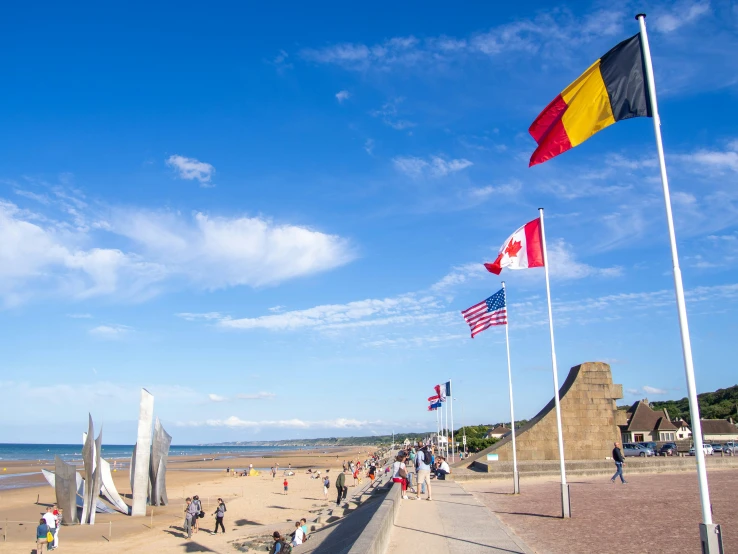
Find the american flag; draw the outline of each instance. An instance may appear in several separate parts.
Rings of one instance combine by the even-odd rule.
[[[504,288],[485,300],[461,312],[465,320],[470,327],[472,338],[493,325],[507,325],[507,316],[505,296]]]

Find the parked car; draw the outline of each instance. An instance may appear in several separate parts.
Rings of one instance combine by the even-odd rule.
[[[713,453],[713,447],[709,444],[703,444],[703,451],[705,455],[712,455]],[[695,455],[695,449],[694,444],[689,450],[688,455],[693,456]]]
[[[677,445],[674,443],[665,443],[659,450],[658,454],[664,456],[676,456],[678,453]]]
[[[653,450],[648,448],[644,448],[640,447],[638,443],[624,443],[623,446],[623,453],[625,457],[642,457],[653,456]]]
[[[655,447],[650,446],[651,444],[655,445],[655,443],[634,443],[637,447],[646,452],[646,456],[653,456],[657,453]]]
[[[711,444],[713,451],[713,453],[719,454],[722,453],[723,449],[722,445],[718,443],[713,443]]]
[[[652,450],[655,456],[658,451],[658,446],[656,442],[650,441],[651,442],[647,442],[637,443],[637,444],[642,447],[646,447]]]
[[[723,451],[725,454],[729,454],[738,455],[738,443],[732,442],[733,441],[729,442],[728,442],[723,445]]]

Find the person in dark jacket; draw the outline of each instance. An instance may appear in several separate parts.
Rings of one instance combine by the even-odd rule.
[[[337,497],[336,506],[340,505],[342,499],[346,500],[347,492],[347,487],[345,483],[345,473],[341,471],[338,475],[336,479],[335,485],[337,489]]]
[[[623,468],[625,461],[618,442],[615,442],[612,454],[613,459],[616,465],[616,471],[610,480],[614,484],[616,479],[619,475],[622,484],[626,484],[623,474]]]
[[[47,550],[48,546],[47,535],[50,530],[44,518],[40,518],[40,523],[37,527],[36,537],[37,543],[37,548],[36,550],[37,554],[44,554]]]

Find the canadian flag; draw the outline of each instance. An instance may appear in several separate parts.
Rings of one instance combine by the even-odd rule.
[[[544,266],[544,261],[540,225],[540,219],[535,219],[516,230],[503,244],[496,259],[493,263],[485,263],[486,270],[499,276],[503,268],[516,269],[523,269]]]

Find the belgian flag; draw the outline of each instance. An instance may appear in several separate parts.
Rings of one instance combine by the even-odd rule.
[[[635,117],[651,117],[652,115],[640,34],[636,35],[620,43],[594,63],[547,106],[530,126],[529,132],[539,145],[530,158],[529,166],[542,163],[580,144],[599,131],[618,121]]]

